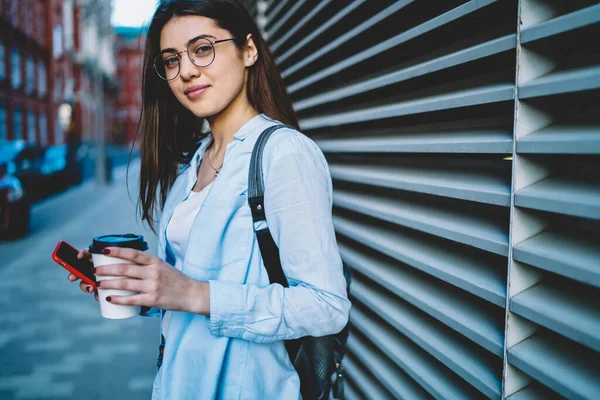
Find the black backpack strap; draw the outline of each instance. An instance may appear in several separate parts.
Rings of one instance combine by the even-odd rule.
[[[264,130],[260,135],[254,147],[249,168],[248,189],[248,200],[255,226],[255,231],[264,263],[271,283],[278,283],[285,287],[289,286],[287,280],[283,272],[279,256],[279,251],[270,233],[268,226],[262,229],[256,230],[256,223],[262,221],[266,221],[266,217],[264,203],[264,184],[262,166],[262,157],[265,146],[270,136],[277,130],[283,128],[295,129],[288,126],[282,125],[274,125]]]

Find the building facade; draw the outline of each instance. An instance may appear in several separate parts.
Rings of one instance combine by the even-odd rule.
[[[119,87],[116,106],[115,107],[115,123],[113,133],[113,138],[115,143],[124,144],[134,142],[142,105],[142,88],[141,90],[143,67],[143,47],[145,39],[143,28],[123,27],[115,27],[116,40],[115,47],[117,62],[117,72]]]
[[[90,140],[97,129],[96,124],[98,105],[89,101],[99,86],[92,84],[98,81],[97,64],[101,71],[102,89],[107,95],[107,112],[103,119],[109,123],[104,125],[110,127],[110,104],[111,93],[115,93],[114,70],[114,56],[112,50],[112,36],[104,34],[110,31],[110,1],[72,0],[0,0],[0,140],[22,139],[42,146],[66,142],[66,130],[71,130],[73,134],[85,140]],[[68,103],[73,125],[58,118],[59,106]]]
[[[346,399],[437,398],[470,399],[600,399],[600,89],[600,1],[511,0],[379,1],[352,0],[312,1],[271,0],[245,3],[259,17],[297,113],[302,131],[314,139],[328,158],[334,185],[334,220],[342,257],[353,270],[351,330],[344,366],[347,373]]]

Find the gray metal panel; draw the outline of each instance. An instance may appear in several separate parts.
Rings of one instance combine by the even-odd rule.
[[[494,175],[471,171],[467,174],[461,171],[443,170],[426,170],[415,167],[361,166],[335,165],[331,163],[330,168],[332,178],[337,180],[378,186],[395,189],[411,191],[484,203],[507,206],[510,204],[510,190],[505,181]]]
[[[296,0],[291,8],[280,18],[278,20],[271,28],[267,33],[267,36],[272,37],[292,16],[307,0]],[[286,2],[282,2],[283,5]]]
[[[578,124],[574,125],[553,125],[530,134],[521,138],[517,142],[517,152],[523,154],[527,153],[534,154],[600,154],[600,125],[596,124]]]
[[[520,86],[519,91],[519,97],[523,99],[565,93],[570,93],[595,89],[600,88],[600,66],[595,65],[571,70],[554,72]]]
[[[526,373],[533,378],[562,395],[570,399],[600,399],[600,371],[597,360],[594,363],[586,359],[582,359],[577,352],[572,351],[567,343],[549,339],[545,337],[535,336],[527,339],[508,350],[508,362]]]
[[[370,259],[345,245],[341,245],[340,249],[346,263],[392,293],[448,326],[475,341],[491,340],[496,342],[488,344],[490,348],[497,348],[502,341],[501,333],[503,329],[496,318],[471,297],[466,296],[436,281],[415,272],[408,267],[404,268],[400,266],[376,259]]]
[[[559,178],[546,178],[515,193],[515,206],[531,208],[546,211],[576,216],[596,219],[600,219],[600,184],[594,180],[586,181],[582,179],[577,181],[573,179]]]
[[[413,201],[406,201],[399,198],[391,200],[371,195],[354,193],[338,190],[334,195],[334,204],[353,211],[441,237],[505,256],[508,254],[508,237],[505,227],[494,221],[486,219],[484,215],[469,214],[467,209],[460,213],[453,210],[446,210],[438,207],[434,207]]]
[[[302,119],[300,124],[303,129],[314,129],[376,120],[450,109],[512,100],[514,96],[514,84],[497,84],[488,86],[446,94],[375,107],[310,118]]]
[[[349,14],[355,9],[365,2],[367,0],[354,0],[353,2],[341,10],[333,17],[324,24],[319,27],[310,34],[302,39],[298,43],[276,59],[277,63],[282,63],[293,54],[303,47],[307,44],[319,37],[322,33],[333,26],[340,21]]]
[[[482,128],[470,131],[420,133],[412,135],[403,135],[399,137],[365,137],[349,139],[317,140],[317,144],[324,152],[331,153],[458,153],[495,153],[504,154],[512,152],[512,138],[510,134],[499,129],[487,128]]]
[[[591,300],[583,298],[577,293],[552,285],[540,283],[511,298],[510,308],[513,312],[586,346],[596,351],[600,351],[600,299]]]
[[[526,43],[573,30],[600,22],[600,3],[557,18],[541,23],[521,32],[521,43]]]
[[[394,399],[393,395],[381,388],[375,378],[371,375],[355,361],[353,357],[349,356],[344,361],[344,367],[346,371],[353,379],[353,383],[366,395],[368,399]]]
[[[499,306],[503,306],[505,302],[505,288],[503,271],[498,271],[486,265],[485,260],[477,260],[455,251],[418,240],[406,235],[395,233],[374,227],[356,223],[336,216],[334,220],[336,231],[371,248],[407,264]]]
[[[424,75],[483,58],[515,48],[516,39],[516,35],[510,35],[500,38],[446,55],[438,58],[383,75],[352,84],[295,102],[293,107],[298,111],[318,105],[339,100],[347,97],[418,77]],[[300,89],[310,84],[312,80],[303,80],[290,86],[290,92]]]
[[[514,259],[557,274],[600,288],[600,241],[594,238],[575,237],[564,233],[556,232],[543,232],[516,245],[513,252]]]
[[[384,386],[395,398],[410,399],[434,399],[422,387],[417,384],[404,372],[388,358],[383,356],[380,352],[376,351],[366,344],[357,339],[355,335],[350,335],[347,342],[348,350],[357,358],[361,360],[365,367],[381,381]],[[348,363],[344,363],[345,368]]]
[[[382,351],[386,354],[426,390],[437,398],[449,398],[462,399],[475,398],[475,392],[459,380],[453,379],[453,376],[432,358],[419,350],[411,340],[423,343],[426,342],[418,337],[410,337],[411,341],[390,327],[377,323],[374,318],[358,309],[354,309],[351,314],[351,321],[353,325]],[[485,365],[478,365],[478,362],[469,360],[472,355],[469,350],[464,353],[453,351],[460,358],[453,360],[444,353],[439,355],[455,367],[454,371],[472,379],[471,384],[475,383],[490,397],[499,398],[500,383],[497,379]],[[448,338],[441,335],[430,334],[426,337],[441,343],[442,347],[452,350],[451,342],[444,345]],[[397,330],[399,321],[393,320],[394,326]]]
[[[329,4],[332,0],[322,0],[314,7],[299,21],[290,28],[282,35],[274,38],[275,42],[270,45],[270,49],[274,52],[284,43],[291,37],[301,28],[323,9],[323,8]]]
[[[408,41],[460,18],[492,3],[498,0],[473,0],[467,3],[400,34],[371,47],[329,67],[322,70],[317,73],[289,86],[289,92],[293,93],[301,88],[330,76],[365,60],[366,60]],[[304,65],[305,59],[303,61],[283,72],[283,77],[292,73]],[[399,8],[395,8],[391,13],[396,11]],[[385,9],[382,13],[386,13]]]
[[[371,27],[383,20],[394,14],[415,0],[398,0],[393,4],[347,32],[341,35],[329,43],[321,47],[317,50],[282,72],[281,75],[285,78],[315,60],[324,56],[333,51],[339,46],[363,33]],[[292,90],[290,86],[290,93]]]

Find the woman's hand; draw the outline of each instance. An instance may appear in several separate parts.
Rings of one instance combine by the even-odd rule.
[[[97,290],[94,290],[93,286],[81,281],[79,285],[81,290],[89,294],[94,293],[94,297],[97,302],[99,300]],[[77,256],[78,259],[88,259],[91,261],[92,257],[88,249],[80,250]],[[71,273],[68,278],[72,283],[80,279]]]
[[[209,316],[209,283],[197,281],[184,274],[157,257],[142,251],[125,248],[112,247],[104,249],[105,255],[131,261],[135,264],[114,264],[95,267],[95,273],[96,277],[107,276],[123,276],[125,279],[103,280],[97,283],[100,289],[117,289],[133,291],[140,293],[132,296],[110,296],[110,302],[114,304],[147,306],[167,310],[192,312]]]

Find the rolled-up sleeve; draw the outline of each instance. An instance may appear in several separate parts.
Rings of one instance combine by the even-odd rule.
[[[235,337],[258,342],[268,342],[292,339],[305,336],[322,336],[339,332],[347,324],[350,305],[346,291],[346,285],[332,220],[332,187],[330,174],[323,153],[313,141],[296,131],[283,130],[272,136],[265,149],[263,166],[265,179],[265,205],[267,220],[272,236],[280,251],[281,264],[290,287],[285,288],[277,283],[264,287],[254,284],[242,284],[224,281],[210,281],[210,329],[213,335]]]

